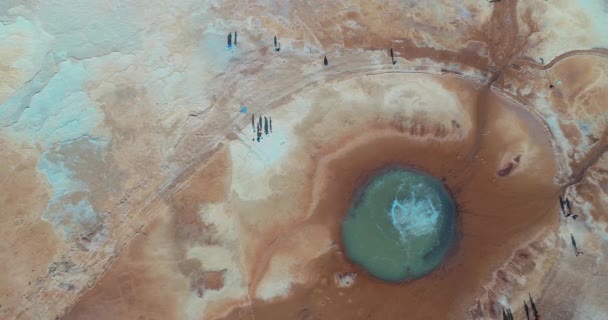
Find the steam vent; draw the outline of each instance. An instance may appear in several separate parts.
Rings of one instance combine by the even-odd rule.
[[[436,0],[306,0],[187,0],[173,1],[81,0],[0,0],[0,238],[0,320],[276,320],[523,320],[607,320],[608,310],[608,10],[606,0]]]

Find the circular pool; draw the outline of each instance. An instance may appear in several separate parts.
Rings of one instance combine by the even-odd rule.
[[[342,238],[348,258],[365,269],[375,277],[388,281],[403,281],[419,278],[431,272],[441,263],[455,238],[456,208],[454,202],[441,181],[418,171],[402,168],[394,168],[382,171],[374,176],[358,190],[346,216],[342,224]]]

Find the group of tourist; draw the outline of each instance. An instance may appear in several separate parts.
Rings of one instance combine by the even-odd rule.
[[[533,299],[531,296],[531,294],[529,294],[529,298],[532,309],[532,314],[534,318],[534,320],[538,320],[540,319],[540,315],[535,304]],[[524,300],[524,305],[525,309],[526,317],[527,320],[530,320],[530,311],[528,306]]]
[[[565,200],[560,196],[559,198],[561,211],[562,214],[565,218],[572,217],[575,221],[578,217],[578,215],[572,213],[569,199],[566,198]],[[571,242],[576,256],[582,255],[584,253],[577,248],[576,240],[574,238],[573,234],[571,234]]]
[[[559,199],[560,203],[561,211],[564,217],[569,218],[567,217],[572,217],[575,221],[578,217],[578,215],[574,215],[572,214],[570,204],[569,199],[566,198],[564,201],[560,195]],[[567,209],[567,213],[566,211]]]
[[[273,118],[264,116],[264,117],[261,116],[260,115],[256,126],[255,121],[255,116],[256,115],[252,114],[251,121],[252,128],[252,132],[257,132],[257,142],[261,142],[259,141],[263,138],[262,135],[262,129],[266,136],[272,133],[272,119]]]
[[[229,33],[227,37],[227,48],[230,50],[232,47],[233,42],[232,39],[232,33]],[[234,33],[234,46],[237,46],[237,35],[238,37],[236,30]]]
[[[531,308],[532,308],[532,312],[530,312],[530,309],[528,305],[524,299],[524,307],[526,318],[528,320],[538,320],[541,318],[535,303],[530,293],[529,295],[529,300]],[[512,313],[510,308],[503,308],[502,312],[503,316],[503,320],[514,320],[514,317]],[[532,316],[533,318],[530,317]]]

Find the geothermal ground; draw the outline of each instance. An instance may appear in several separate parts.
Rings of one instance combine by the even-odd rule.
[[[542,319],[607,319],[608,309],[608,35],[608,3],[604,0],[325,1],[244,1],[4,0],[0,2],[0,294],[0,319],[304,319],[502,319],[509,308],[515,319],[534,319],[530,297]],[[422,171],[441,181],[456,202],[456,238],[439,267],[412,281],[390,282],[377,279],[346,256],[340,229],[359,187],[377,171],[396,166]],[[259,117],[271,118],[273,131],[257,142],[256,127]],[[227,34],[232,33],[232,48],[227,47]]]

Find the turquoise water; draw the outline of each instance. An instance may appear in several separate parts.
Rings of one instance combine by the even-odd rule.
[[[342,237],[348,257],[376,277],[388,281],[401,281],[419,278],[429,273],[441,263],[455,237],[455,205],[448,192],[441,182],[428,175],[408,169],[391,169],[378,174],[359,190],[342,225]]]

